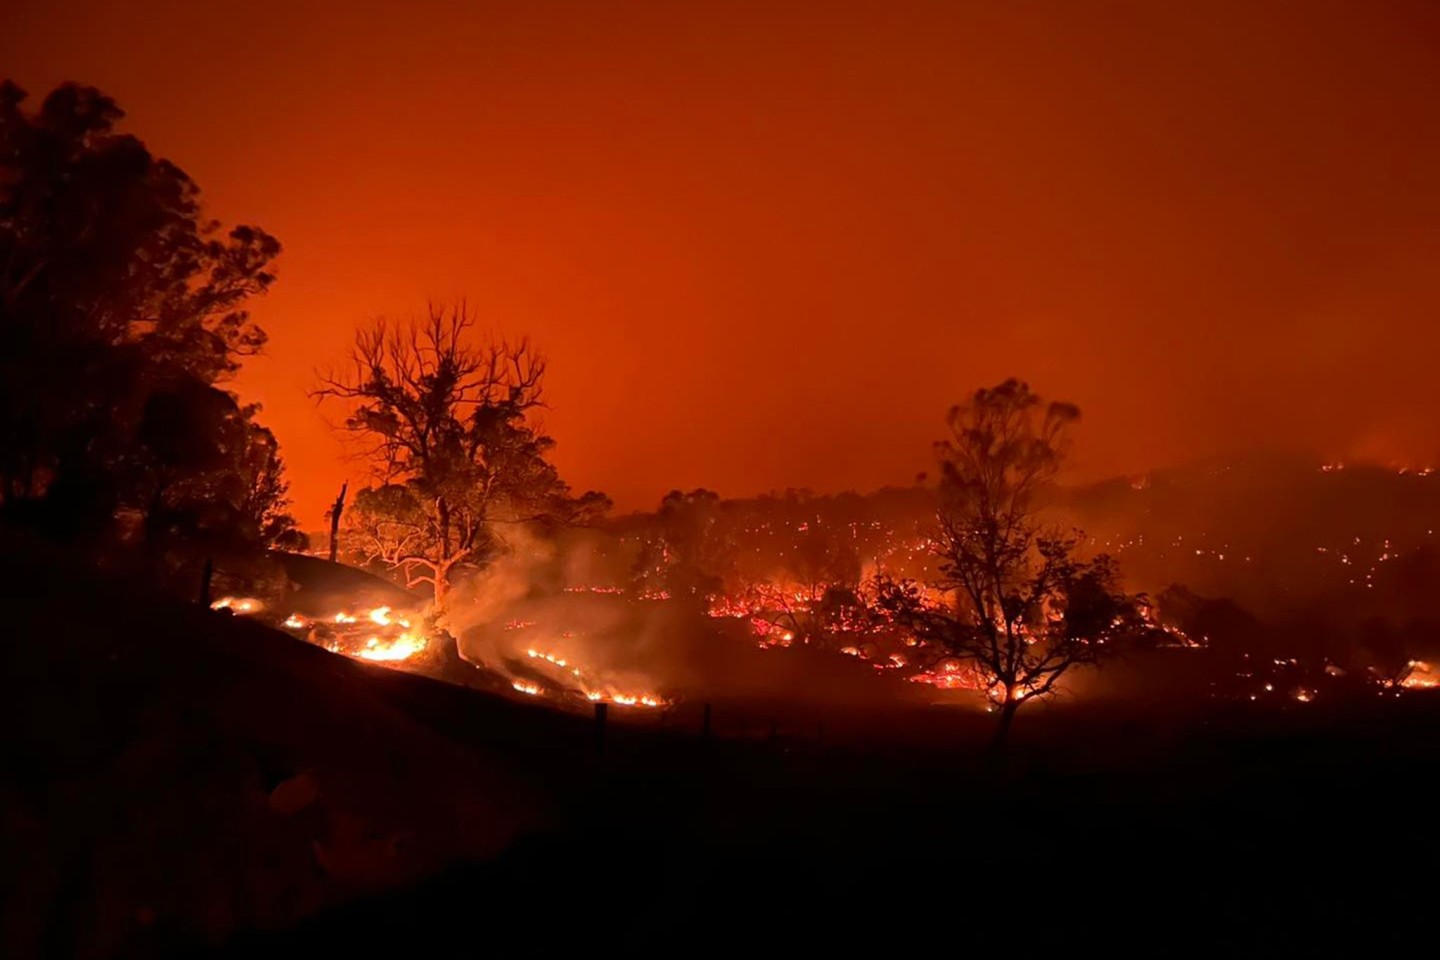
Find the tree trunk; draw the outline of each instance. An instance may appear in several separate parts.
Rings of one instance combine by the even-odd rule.
[[[340,493],[332,507],[329,548],[329,559],[332,563],[337,561],[338,547],[338,529],[348,488],[348,480],[342,486]]]
[[[440,544],[440,560],[443,562],[449,559],[451,553],[450,534],[450,510],[444,497],[437,497],[436,504]],[[439,580],[437,576],[437,593],[439,589]]]
[[[1010,732],[1013,725],[1014,718],[1019,706],[1019,700],[1009,699],[1000,706],[999,721],[989,748],[990,759],[996,766],[1003,766],[1008,752]]]

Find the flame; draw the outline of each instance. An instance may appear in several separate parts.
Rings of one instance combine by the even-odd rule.
[[[1400,683],[1402,687],[1409,689],[1432,689],[1440,686],[1440,677],[1434,676],[1432,664],[1425,661],[1411,660],[1408,664],[1409,671]]]
[[[1001,682],[991,682],[973,666],[953,661],[945,661],[935,670],[915,674],[907,678],[912,682],[923,683],[947,690],[965,690],[984,693],[990,704],[995,705],[1006,703],[1006,685]],[[1035,692],[1036,686],[1018,683],[1009,691],[1011,700],[1017,700]]]
[[[241,598],[226,596],[215,601],[210,605],[212,610],[229,610],[236,614],[247,615],[257,613],[263,609],[264,605],[260,600],[253,598]]]
[[[512,684],[513,688],[519,692],[533,696],[541,694],[541,687],[536,683],[520,680],[515,680]]]
[[[339,626],[357,625],[364,621],[390,631],[404,631],[393,635],[367,634],[356,650],[357,641],[352,634],[322,643],[327,650],[374,661],[387,662],[404,661],[425,650],[428,642],[426,637],[412,631],[410,620],[392,615],[392,607],[387,605],[356,613],[340,611],[325,619]],[[225,596],[213,602],[210,607],[215,610],[228,610],[239,615],[252,615],[264,611],[265,603],[255,598]],[[299,613],[292,613],[281,622],[283,627],[292,630],[308,630],[313,622]]]
[[[616,692],[607,693],[595,690],[586,691],[585,697],[592,702],[606,702],[620,706],[627,706],[651,708],[658,708],[666,705],[667,701],[660,697],[649,694],[636,694]]]
[[[1003,682],[997,682],[990,687],[986,694],[993,704],[1002,704],[1006,702],[1007,688]],[[1017,683],[1008,690],[1010,700],[1017,701],[1026,696],[1034,693],[1035,688],[1031,685]]]
[[[952,659],[942,663],[937,670],[915,674],[908,679],[912,682],[924,683],[943,689],[962,689],[979,690],[984,688],[974,671],[963,667]]]
[[[322,635],[329,634],[329,638],[321,639],[312,634],[310,640],[333,652],[377,662],[397,662],[407,660],[424,651],[428,645],[428,637],[411,629],[409,619],[392,615],[390,605],[356,612],[340,611],[316,621],[294,612],[283,621],[283,626],[292,630],[309,630],[314,624]],[[377,628],[382,632],[360,632]],[[334,624],[336,629],[327,628],[326,624]]]
[[[382,606],[373,609],[366,615],[371,622],[381,626],[387,626],[396,625],[408,629],[411,625],[407,619],[391,616],[391,606]]]
[[[528,658],[541,661],[563,669],[578,682],[583,695],[591,702],[606,702],[621,706],[658,708],[667,705],[668,701],[654,693],[640,693],[618,690],[612,687],[587,684],[581,669],[573,665],[568,658],[533,648],[525,650]],[[522,692],[533,693],[528,687],[535,687],[534,692],[539,692],[539,685],[518,679],[513,685]]]
[[[360,658],[376,661],[396,661],[405,660],[425,649],[426,639],[407,632],[391,640],[385,640],[376,636],[367,637],[365,647],[357,653]]]

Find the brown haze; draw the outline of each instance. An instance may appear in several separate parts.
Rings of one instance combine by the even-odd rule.
[[[239,386],[264,404],[288,459],[302,520],[313,525],[343,478],[359,479],[305,393],[315,367],[340,357],[356,321],[462,295],[500,330],[531,333],[552,356],[549,425],[567,478],[611,493],[621,506],[651,506],[669,487],[707,485],[732,496],[791,485],[830,489],[904,482],[924,468],[945,407],[974,386],[1017,374],[1085,409],[1078,465],[1089,476],[1274,444],[1427,464],[1440,455],[1433,362],[1440,291],[1440,10],[1427,3],[623,3],[200,3],[11,0],[0,33],[0,68],[38,96],[66,78],[99,85],[129,112],[128,128],[197,178],[217,218],[263,225],[286,244],[277,288],[255,309],[272,342]]]

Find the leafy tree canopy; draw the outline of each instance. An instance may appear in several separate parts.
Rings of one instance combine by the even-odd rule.
[[[275,238],[250,225],[226,230],[203,216],[196,184],[174,164],[152,155],[139,139],[116,130],[123,113],[113,100],[94,88],[68,84],[54,90],[32,111],[22,90],[8,82],[0,84],[0,516],[94,542],[138,540],[150,555],[173,564],[192,535],[248,553],[293,537],[293,525],[284,512],[284,481],[273,435],[255,422],[256,407],[244,407],[219,385],[266,341],[244,306],[274,281],[270,265],[281,249]]]

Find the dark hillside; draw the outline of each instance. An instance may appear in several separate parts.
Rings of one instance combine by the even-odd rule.
[[[137,936],[220,935],[239,926],[282,924],[332,902],[427,875],[454,858],[491,856],[542,819],[545,803],[500,749],[455,741],[406,709],[443,685],[338,657],[252,622],[149,595],[132,585],[102,583],[29,544],[11,543],[0,556],[0,597],[7,629],[0,656],[3,677],[4,775],[0,794],[6,855],[0,861],[4,922],[1,955],[25,956],[42,944],[60,954],[102,952]],[[524,712],[497,701],[491,711]],[[491,729],[513,726],[496,717]]]

